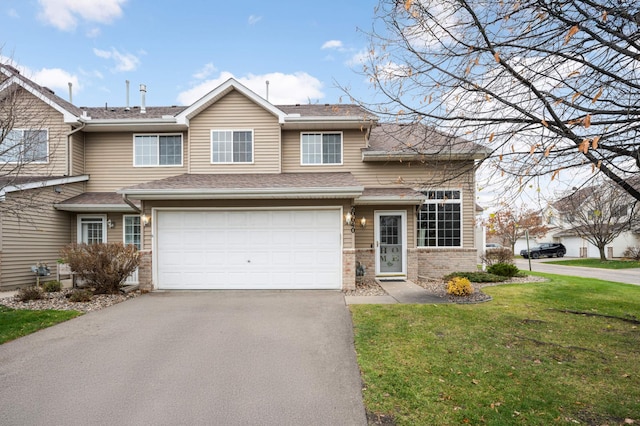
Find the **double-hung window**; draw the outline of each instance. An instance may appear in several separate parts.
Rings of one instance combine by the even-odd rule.
[[[178,134],[140,134],[134,136],[134,166],[139,167],[166,166],[182,166],[182,135]]]
[[[123,215],[123,229],[124,233],[123,238],[125,245],[133,244],[139,251],[142,247],[141,236],[141,221],[139,215]]]
[[[211,130],[211,163],[253,163],[253,130]]]
[[[106,241],[107,230],[106,225],[106,216],[102,215],[79,215],[78,218],[77,239],[78,243],[92,244],[105,243]]]
[[[317,133],[301,133],[301,164],[306,165],[342,164],[342,133],[338,132],[332,133],[319,132]]]
[[[19,163],[44,163],[48,162],[48,130],[43,130],[12,129],[8,131],[5,137],[1,142],[0,147],[0,162]]]
[[[422,247],[460,247],[462,244],[462,228],[461,191],[457,190],[435,190],[423,192],[427,198],[418,211],[417,226],[417,246]]]

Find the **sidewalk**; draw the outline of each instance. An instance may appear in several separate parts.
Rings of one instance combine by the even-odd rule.
[[[434,295],[423,288],[408,280],[406,281],[377,281],[380,286],[387,292],[387,296],[345,296],[345,301],[347,305],[358,304],[395,304],[399,303],[408,304],[437,304],[448,303],[446,299]]]

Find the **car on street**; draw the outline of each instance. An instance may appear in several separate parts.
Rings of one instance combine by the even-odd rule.
[[[537,259],[541,257],[563,257],[566,253],[566,249],[564,245],[560,243],[543,243],[537,246],[533,247],[532,246],[529,250],[525,249],[521,250],[520,255],[524,258],[528,258]]]

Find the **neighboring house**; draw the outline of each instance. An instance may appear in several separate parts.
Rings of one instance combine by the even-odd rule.
[[[0,92],[11,84],[23,87],[23,95],[39,102],[38,114],[46,118],[45,160],[41,164],[25,166],[22,176],[1,194],[4,206],[20,202],[20,198],[36,194],[41,206],[21,214],[22,219],[2,213],[0,281],[2,290],[34,283],[29,267],[41,261],[47,263],[55,277],[55,263],[60,248],[71,242],[122,242],[139,247],[142,261],[136,276],[129,278],[147,289],[350,289],[355,287],[356,270],[365,272],[365,279],[416,279],[420,275],[436,277],[455,270],[476,269],[474,162],[488,154],[484,148],[460,140],[453,149],[443,150],[445,136],[423,127],[379,123],[377,118],[355,105],[273,105],[231,78],[190,106],[146,107],[143,92],[140,107],[78,108],[20,75],[13,68],[1,66]]]
[[[556,242],[564,244],[567,250],[566,257],[600,258],[599,249],[580,235],[576,226],[576,221],[572,216],[576,216],[576,204],[585,211],[592,209],[589,205],[592,194],[599,188],[591,187],[585,187],[566,196],[560,197],[542,212],[543,222],[549,226],[549,230],[545,235],[530,239],[531,246],[544,242]],[[623,257],[625,249],[631,246],[640,247],[640,228],[633,226],[630,230],[624,231],[610,243],[606,245],[605,255],[609,258]],[[629,196],[629,204],[621,203],[618,207],[619,215],[612,214],[612,227],[616,228],[626,221],[631,211],[631,206],[633,199]],[[526,248],[526,242],[522,237],[516,244],[516,253]],[[632,179],[631,183],[636,185],[638,180]],[[573,200],[568,199],[573,196]]]

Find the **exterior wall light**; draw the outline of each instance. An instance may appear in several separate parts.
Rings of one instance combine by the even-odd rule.
[[[107,220],[107,225],[109,229],[111,229],[115,228],[116,224],[115,221],[114,221],[110,219]]]
[[[143,214],[141,217],[141,221],[144,227],[148,226],[149,225],[151,220],[148,216]]]
[[[360,220],[360,224],[363,230],[364,229],[366,228],[366,224],[367,222],[366,217],[363,216]]]

